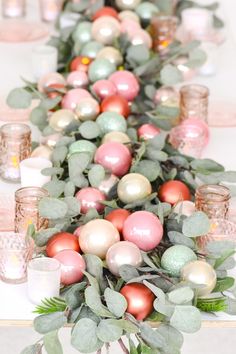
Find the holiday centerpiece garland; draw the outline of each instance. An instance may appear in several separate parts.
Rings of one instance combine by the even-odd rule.
[[[61,74],[52,74],[41,80],[37,85],[27,82],[25,88],[13,90],[8,97],[8,102],[12,107],[27,108],[33,99],[39,99],[39,105],[31,112],[31,121],[41,130],[45,143],[34,150],[34,154],[50,156],[54,167],[42,171],[53,179],[44,186],[51,196],[41,200],[39,206],[40,215],[49,219],[49,228],[32,234],[37,246],[44,248],[42,254],[58,259],[62,264],[62,288],[60,298],[46,299],[35,311],[40,314],[34,321],[34,328],[44,336],[41,340],[23,350],[22,354],[41,353],[43,345],[49,354],[59,354],[63,352],[58,336],[58,330],[68,323],[72,324],[71,345],[82,353],[100,353],[103,346],[109,351],[110,342],[118,341],[123,352],[135,354],[148,353],[179,354],[183,343],[182,332],[193,333],[201,328],[201,311],[211,312],[222,311],[235,314],[235,300],[233,291],[229,295],[224,292],[233,287],[234,279],[227,276],[227,270],[232,267],[235,244],[228,242],[210,242],[204,252],[198,248],[198,237],[208,234],[212,225],[205,213],[192,211],[190,216],[181,208],[181,201],[189,201],[194,198],[195,189],[201,183],[219,183],[223,181],[235,181],[235,172],[225,172],[223,166],[209,159],[195,159],[182,155],[170,145],[166,136],[159,128],[169,128],[176,123],[179,112],[174,90],[169,89],[168,99],[163,103],[161,86],[174,84],[181,79],[181,74],[173,63],[178,57],[185,56],[187,66],[192,67],[203,63],[204,55],[198,48],[199,42],[184,44],[173,42],[161,53],[155,53],[148,45],[151,38],[149,24],[153,11],[159,13],[158,5],[168,1],[157,1],[157,6],[150,2],[133,1],[129,15],[141,30],[143,42],[137,45],[133,42],[127,21],[121,36],[120,28],[125,1],[116,0],[116,8],[103,9],[103,4],[99,1],[100,10],[86,1],[66,5],[65,11],[72,10],[80,13],[75,27],[60,31],[60,36],[49,41],[59,48],[59,67]],[[109,28],[113,36],[108,40],[101,28]],[[73,259],[74,263],[70,274],[63,269]],[[149,18],[142,18],[143,11],[137,11],[142,4]],[[127,336],[128,346],[123,341],[123,336]],[[198,284],[199,271],[203,283]]]

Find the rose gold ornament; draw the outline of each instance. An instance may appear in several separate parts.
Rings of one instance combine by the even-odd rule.
[[[112,131],[112,132],[105,134],[102,140],[103,145],[105,143],[112,142],[116,142],[124,144],[129,148],[131,147],[131,141],[129,137],[126,133],[116,131]]]
[[[107,6],[102,7],[101,9],[97,10],[93,16],[93,21],[94,21],[98,18],[106,16],[110,16],[115,18],[118,19],[118,13],[113,7]]]
[[[153,293],[144,284],[136,283],[130,283],[132,284],[125,285],[120,291],[121,294],[126,298],[128,305],[126,312],[127,312],[134,316],[137,320],[141,321],[145,319],[148,315],[150,315],[153,310],[153,303],[155,299],[155,297]]]
[[[68,75],[67,80],[67,84],[75,88],[85,88],[88,84],[89,82],[87,73],[83,71],[73,71]]]
[[[101,99],[105,99],[105,98],[116,94],[117,92],[117,90],[115,84],[108,80],[98,80],[93,84],[92,89],[97,96]]]
[[[149,50],[152,46],[152,39],[148,32],[142,29],[141,29],[136,32],[132,34],[130,34],[130,40],[132,45],[145,45]]]
[[[116,87],[118,93],[129,101],[133,101],[139,93],[140,87],[137,79],[134,75],[134,74],[128,71],[122,70],[124,71],[118,71],[114,73],[109,77],[109,81],[111,81]]]
[[[122,178],[118,184],[118,188],[117,190],[119,199],[125,204],[131,203],[145,198],[152,193],[152,189],[151,185],[148,179],[144,176],[140,174],[136,173],[129,173]]]
[[[128,216],[132,214],[127,210],[125,209],[117,209],[112,211],[104,218],[109,221],[116,227],[120,234],[122,234],[124,223]]]
[[[78,104],[85,98],[90,98],[92,97],[90,93],[86,90],[84,89],[79,88],[75,89],[69,90],[63,98],[62,101],[62,108],[64,109],[68,109],[74,111],[77,105]]]
[[[107,47],[102,48],[98,53],[96,57],[97,58],[104,58],[108,60],[116,66],[118,66],[122,64],[123,62],[123,58],[119,50],[115,48],[110,46],[105,46]]]
[[[99,202],[106,200],[104,199],[106,199],[103,193],[99,190],[95,188],[91,187],[81,189],[79,192],[76,193],[76,198],[80,201],[81,205],[81,211],[84,215],[85,214],[90,210],[88,209],[94,208],[100,213],[104,211],[105,205]]]
[[[112,44],[115,39],[120,36],[120,25],[119,21],[112,17],[108,16],[104,16],[97,19],[92,23],[92,27],[91,31],[93,39],[100,43],[105,44],[103,45],[108,45]]]
[[[64,232],[60,232],[56,234],[48,241],[46,248],[46,252],[48,257],[53,257],[59,252],[66,249],[75,250],[73,251],[79,252],[80,250],[78,239],[76,236],[70,233]]]
[[[89,98],[83,98],[77,105],[75,109],[75,113],[80,121],[82,121],[95,120],[99,114],[100,112],[100,107],[97,101],[91,97],[87,97]]]
[[[171,204],[172,205],[173,205],[180,201],[185,200],[191,200],[191,194],[189,189],[186,184],[180,181],[174,180],[173,181],[169,181],[164,183],[163,184],[159,189],[158,194],[158,196],[162,202],[166,202]]]
[[[101,258],[104,259],[109,248],[115,243],[120,241],[120,236],[118,230],[108,221],[100,219],[96,219],[89,222],[85,225],[83,227],[80,234],[80,246],[82,250],[85,254],[92,254],[96,255]]]
[[[87,73],[89,66],[92,61],[92,59],[87,57],[79,56],[77,57],[75,57],[71,62],[70,67],[70,71],[82,71]]]
[[[130,113],[130,109],[128,101],[122,96],[120,95],[114,95],[104,99],[101,104],[101,112],[105,112],[107,111],[111,112],[115,112],[127,118],[128,117]]]
[[[45,88],[46,88],[51,85],[66,85],[66,81],[64,77],[60,74],[55,72],[48,74],[44,76],[39,80],[38,85],[38,90],[41,92],[45,92]]]
[[[60,132],[64,130],[68,125],[74,121],[76,117],[74,113],[70,110],[66,109],[62,109],[55,112],[50,116],[49,121],[49,125],[56,131]]]
[[[63,250],[56,254],[53,258],[57,259],[60,262],[61,266],[61,283],[64,285],[70,285],[78,282],[82,279],[84,274],[83,273],[86,268],[86,265],[84,260],[82,256],[74,250],[66,249],[67,250]]]
[[[148,140],[153,138],[161,132],[159,128],[152,124],[148,123],[149,124],[144,124],[138,128],[138,134],[139,138],[144,140]]]
[[[116,0],[115,2],[118,8],[122,10],[133,10],[140,4],[141,0]]]
[[[123,10],[125,11],[121,11],[118,16],[121,21],[124,21],[125,19],[129,19],[139,23],[140,21],[139,17],[135,12],[128,10]]]

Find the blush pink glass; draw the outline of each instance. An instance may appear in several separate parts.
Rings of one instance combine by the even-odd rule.
[[[225,219],[228,217],[229,205],[230,195],[230,191],[227,187],[219,185],[203,185],[198,187],[195,194],[195,200],[196,210],[202,211],[206,213],[209,218],[218,218]]]
[[[26,281],[26,273],[27,265],[28,261],[32,258],[34,245],[33,241],[28,241],[25,239],[23,234],[21,234],[10,232],[1,232],[0,235],[0,279],[5,282],[10,283],[21,283]]]
[[[41,199],[48,196],[48,192],[45,189],[37,187],[26,187],[20,189],[16,191],[15,196],[15,231],[18,232],[25,233],[29,225],[33,224],[36,230],[46,229],[48,226],[48,220],[44,218],[39,215],[38,204]]]
[[[200,119],[206,122],[208,117],[208,106],[209,90],[207,87],[200,85],[194,85],[190,84],[192,85],[187,85],[183,86],[180,90],[180,121],[190,118],[195,118]]]
[[[168,46],[172,43],[175,37],[178,21],[177,17],[173,16],[154,16],[151,22],[151,30],[153,41],[153,47],[156,52],[166,52],[167,49],[168,51]]]
[[[180,125],[176,127],[171,130],[169,140],[173,147],[175,148],[182,154],[197,158],[201,156],[203,150],[206,145],[206,138],[205,131],[201,128],[197,126]]]
[[[20,169],[19,165],[21,161],[29,157],[31,152],[31,131],[29,126],[25,124],[12,123],[3,125],[0,130],[0,176],[5,180],[16,183],[20,181]]]
[[[41,17],[43,21],[48,22],[53,22],[56,20],[62,9],[63,0],[39,0],[40,5]]]
[[[24,0],[2,0],[2,15],[5,17],[15,18],[18,17],[23,17],[25,14],[26,1]]]
[[[13,195],[10,195],[6,193],[1,193],[0,196],[0,231],[10,231],[14,230],[14,213],[15,215],[14,208],[14,199]]]

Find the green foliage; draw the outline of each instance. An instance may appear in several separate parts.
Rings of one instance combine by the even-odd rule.
[[[43,314],[48,314],[56,312],[61,312],[65,311],[66,307],[66,305],[65,301],[60,298],[57,298],[55,297],[53,298],[42,300],[41,305],[38,305],[35,310],[34,313]]]
[[[59,311],[61,312],[54,312],[47,314],[41,315],[35,318],[34,321],[34,328],[38,333],[42,334],[46,334],[49,332],[62,328],[67,322],[67,318],[64,313],[64,312]]]
[[[63,350],[60,342],[58,336],[58,331],[53,331],[46,334],[43,339],[44,347],[47,353],[50,354],[63,354]]]

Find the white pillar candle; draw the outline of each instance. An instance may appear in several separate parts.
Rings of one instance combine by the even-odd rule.
[[[2,14],[4,15],[2,16],[15,18],[16,17],[20,17],[24,16],[25,12],[25,0],[2,0]]]
[[[43,185],[51,180],[51,176],[44,176],[41,172],[43,169],[52,167],[52,162],[45,158],[39,157],[35,157],[33,158],[29,158],[24,160],[20,162],[20,166],[21,184],[22,187],[42,187]]]
[[[56,48],[48,45],[42,45],[33,49],[32,56],[32,68],[34,77],[38,80],[39,79],[43,76],[57,71],[58,52]]]
[[[28,285],[28,296],[30,301],[35,304],[39,305],[44,298],[59,297],[60,283],[61,269],[60,262],[52,258],[44,257],[42,258],[36,258],[32,260],[28,263],[27,271]]]
[[[183,10],[181,15],[182,19],[182,24],[183,28],[193,36],[200,36],[204,34],[206,34],[212,29],[213,21],[212,13],[209,11],[205,9],[195,8],[190,8]]]

